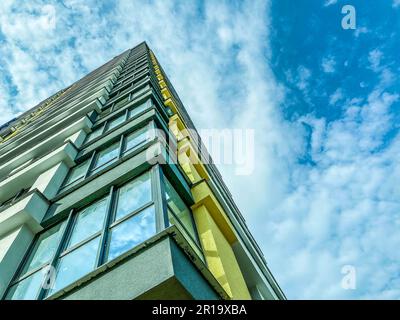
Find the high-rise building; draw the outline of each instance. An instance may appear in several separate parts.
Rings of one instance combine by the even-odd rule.
[[[5,299],[286,299],[268,268],[264,258],[214,164],[201,162],[208,152],[197,135],[192,122],[183,105],[153,53],[144,42],[121,54],[75,83],[47,99],[35,107],[0,127],[0,298]]]

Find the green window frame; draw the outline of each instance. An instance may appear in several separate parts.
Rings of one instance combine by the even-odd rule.
[[[122,111],[123,112],[116,113],[116,115],[97,126],[87,135],[84,145],[88,145],[89,143],[99,139],[105,134],[110,131],[116,128],[121,126],[131,119],[135,118],[144,112],[152,107],[153,103],[151,97],[143,102],[139,103],[136,103],[130,107]],[[109,108],[109,113],[116,111],[113,103]],[[128,100],[131,101],[132,99]]]
[[[117,138],[118,140],[110,143],[95,150],[87,156],[85,160],[72,167],[66,177],[59,191],[59,193],[64,191],[69,188],[84,180],[95,173],[100,171],[107,167],[122,157],[136,150],[150,141],[155,137],[154,128],[155,130],[155,125],[152,120],[141,127],[132,132],[123,134]]]
[[[181,196],[168,180],[159,165],[154,166],[120,185],[114,185],[103,195],[85,207],[70,210],[68,217],[50,226],[36,236],[2,299],[44,299],[75,283],[104,264],[120,257],[171,225],[175,225],[201,260],[205,262],[191,211]]]
[[[160,205],[156,206],[157,181],[156,183],[158,166],[156,166],[118,187],[111,187],[107,194],[84,208],[77,210],[71,210],[68,218],[61,221],[37,235],[33,243],[5,295],[4,299],[43,299],[70,285],[105,263],[132,249],[161,230],[157,216],[161,215]],[[139,193],[142,200],[137,202],[137,206],[133,206],[121,217],[117,217],[118,207],[118,200],[123,189],[129,189],[123,196],[128,200],[134,199]],[[53,287],[42,286],[48,282],[47,275],[44,271],[46,267],[53,271]],[[124,246],[116,246],[116,235],[125,240]],[[136,236],[135,241],[126,241],[127,235],[132,237],[130,233]],[[147,221],[146,228],[143,228],[142,221]],[[108,256],[111,251],[112,255]]]

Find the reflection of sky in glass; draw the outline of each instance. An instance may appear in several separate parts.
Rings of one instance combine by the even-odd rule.
[[[129,150],[137,146],[141,143],[145,141],[147,137],[147,131],[148,127],[144,127],[135,132],[134,132],[126,137],[126,141],[125,150],[123,151]]]
[[[98,167],[117,157],[118,155],[119,147],[119,143],[116,143],[103,150],[98,153],[97,159],[95,167]]]
[[[149,173],[146,173],[134,180],[125,185],[121,188],[119,192],[116,219],[117,220],[121,218],[142,206],[147,203],[151,201],[151,188],[150,177]]]
[[[84,176],[85,173],[87,169],[89,162],[89,160],[87,160],[81,164],[77,166],[72,169],[68,178],[65,184],[68,184]]]
[[[95,139],[96,138],[101,135],[103,127],[102,125],[101,127],[99,127],[92,132],[90,134],[87,140],[87,142],[88,142]]]
[[[89,242],[61,258],[58,265],[56,279],[54,284],[54,288],[48,293],[51,294],[65,287],[91,271],[95,268],[97,252],[99,245],[100,236]]]
[[[164,180],[166,181],[165,188],[166,186],[166,196],[168,205],[179,219],[184,226],[194,239],[196,239],[193,223],[191,216],[191,212],[173,187],[168,180]],[[174,223],[171,221],[170,219],[170,223]]]
[[[37,271],[37,272],[13,286],[7,295],[7,299],[18,300],[31,300],[35,299],[39,291],[41,284],[43,275],[41,270]]]
[[[129,100],[129,94],[127,97],[121,100],[116,103],[115,102],[114,109],[114,110],[118,110],[116,109],[123,107]]]
[[[149,107],[149,100],[144,103],[134,108],[129,111],[129,118],[132,118],[144,110]]]
[[[111,229],[111,238],[108,256],[108,261],[120,255],[154,235],[156,231],[154,207],[152,206],[130,218]]]
[[[26,272],[46,263],[49,262],[55,253],[63,231],[65,222],[59,224],[47,231],[40,235],[36,243],[35,247],[26,264],[22,273],[25,274]]]
[[[74,227],[68,246],[71,247],[76,244],[82,241],[92,235],[101,230],[105,219],[107,203],[106,198],[95,203],[88,207],[78,214],[77,220]]]
[[[125,121],[125,113],[123,114],[118,117],[114,119],[109,121],[107,125],[107,130],[110,130]]]

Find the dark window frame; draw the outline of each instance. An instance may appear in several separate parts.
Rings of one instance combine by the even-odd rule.
[[[133,152],[150,141],[155,138],[154,131],[156,127],[153,120],[144,123],[139,126],[133,131],[128,131],[109,141],[105,144],[79,159],[75,166],[71,167],[59,189],[58,194],[83,181],[88,178],[88,177],[101,171],[113,163],[117,161],[126,155]],[[94,166],[96,162],[98,154],[112,145],[118,143],[119,143],[118,152],[118,156],[97,167]],[[130,149],[124,150],[124,146],[126,145],[126,140],[128,136],[143,129],[144,127],[148,133],[147,139],[141,141],[136,145]],[[89,164],[84,175],[81,177],[69,183],[66,183],[68,180],[74,168],[84,163],[85,161],[89,161]]]
[[[118,257],[106,262],[110,241],[111,228],[142,212],[148,208],[154,205],[155,223],[155,235],[163,230],[168,226],[158,223],[161,221],[164,214],[162,207],[158,202],[161,197],[161,190],[158,189],[159,184],[158,180],[160,168],[158,164],[139,174],[120,185],[112,185],[107,192],[84,207],[71,209],[67,217],[59,220],[53,223],[37,234],[35,236],[29,248],[25,254],[3,296],[2,301],[6,298],[12,287],[37,272],[50,266],[56,270],[60,259],[88,243],[94,239],[100,237],[97,251],[95,267],[92,271],[118,258]],[[151,187],[151,200],[138,208],[135,209],[127,214],[121,219],[114,221],[116,213],[116,206],[119,190],[125,185],[146,174],[150,175],[149,176]],[[68,249],[68,245],[79,215],[84,210],[104,198],[107,200],[105,219],[101,230],[83,239]],[[50,260],[21,275],[21,273],[34,250],[40,236],[54,227],[63,223],[66,223],[63,228],[61,237],[54,254]],[[36,300],[41,300],[47,297],[49,289],[41,287],[36,296]],[[80,279],[77,279],[74,283]]]

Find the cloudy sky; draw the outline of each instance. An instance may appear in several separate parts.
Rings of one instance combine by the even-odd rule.
[[[192,1],[100,1],[96,0],[34,1],[18,1],[2,0],[0,4],[0,123],[4,122],[70,84],[121,52],[146,39],[166,71],[198,128],[251,128],[255,130],[256,159],[254,173],[239,177],[230,166],[221,167],[223,175],[251,229],[263,250],[270,267],[288,298],[400,299],[400,138],[399,131],[400,83],[399,72],[400,34],[400,1],[331,0],[219,1],[196,2]],[[352,4],[356,10],[356,30],[342,30],[343,4]],[[345,290],[341,285],[345,266],[350,266],[356,275],[356,289]]]

